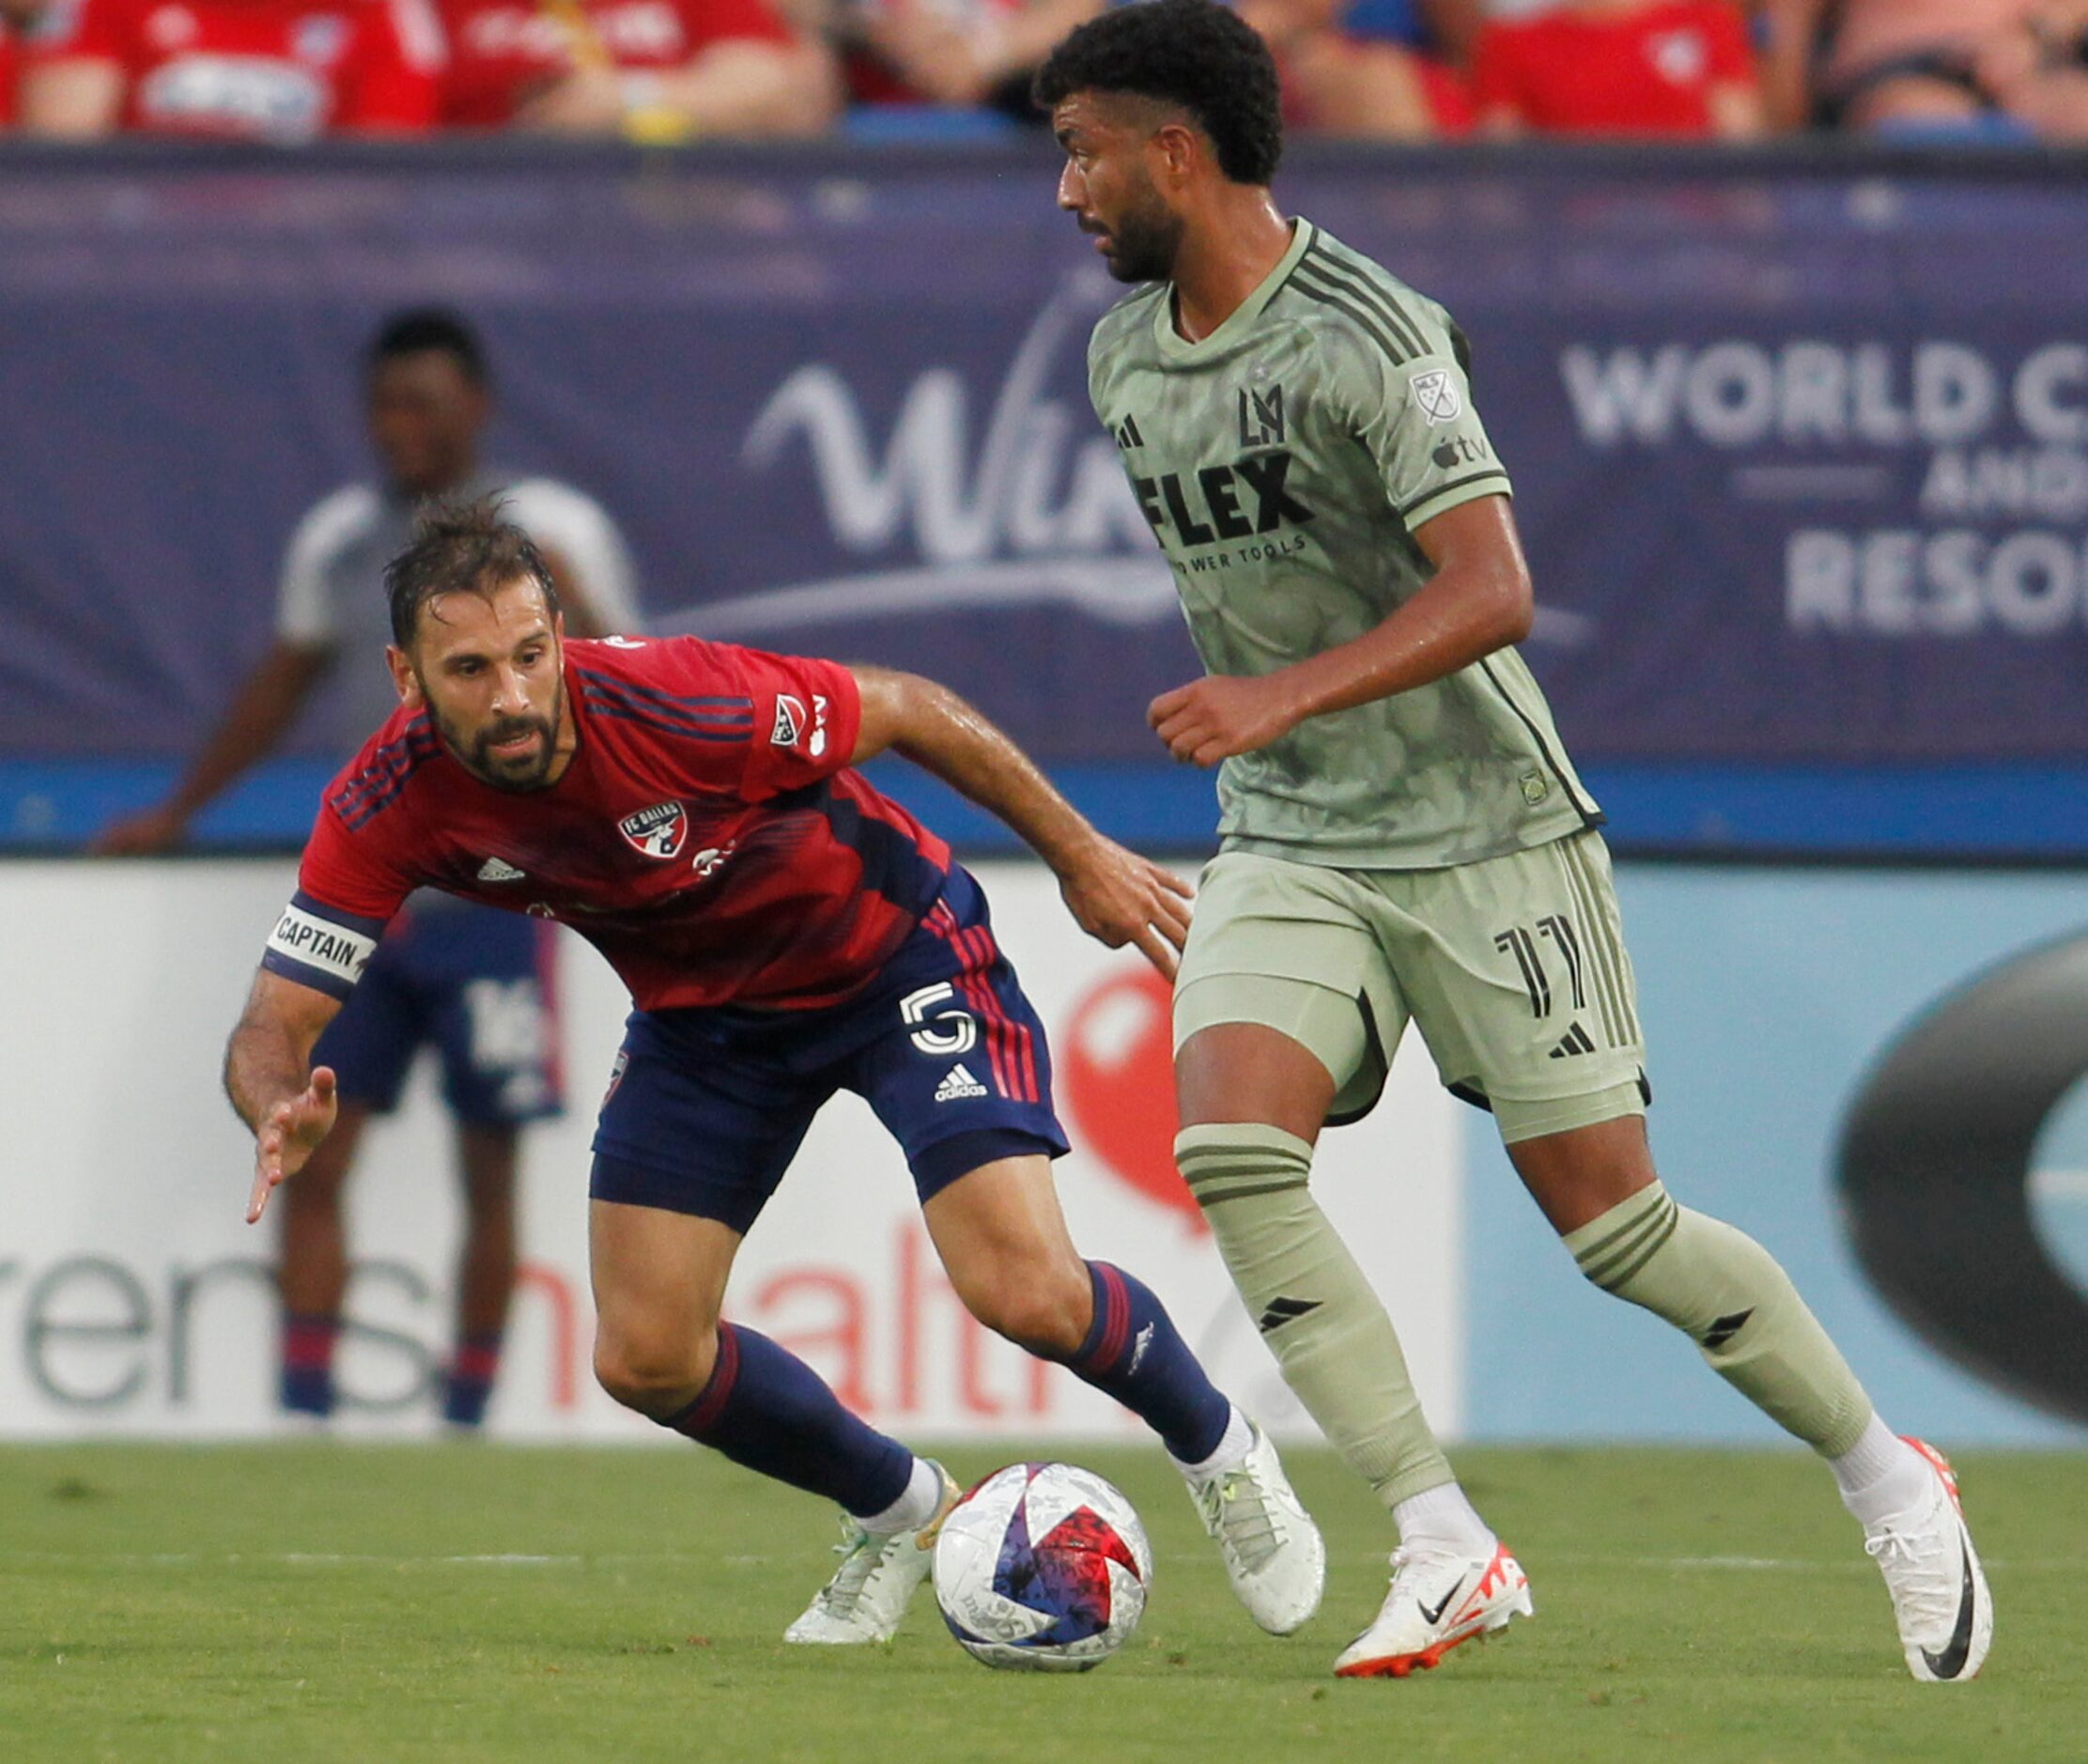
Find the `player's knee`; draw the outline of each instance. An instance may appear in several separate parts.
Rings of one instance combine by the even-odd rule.
[[[597,1383],[617,1402],[646,1416],[656,1416],[682,1406],[707,1384],[717,1354],[716,1330],[705,1331],[692,1340],[640,1332],[614,1331],[605,1328],[597,1332],[593,1367]]]
[[[1055,1261],[1046,1269],[1035,1265],[1010,1269],[963,1293],[967,1307],[980,1323],[1001,1337],[1044,1357],[1060,1358],[1076,1353],[1086,1338],[1093,1312],[1092,1284],[1084,1262],[1072,1259],[1064,1265]]]

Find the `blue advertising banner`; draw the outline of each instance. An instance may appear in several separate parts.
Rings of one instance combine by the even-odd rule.
[[[291,527],[318,496],[371,469],[359,427],[357,354],[378,317],[405,302],[451,302],[484,327],[502,396],[494,457],[576,482],[611,508],[633,543],[654,627],[919,667],[974,695],[1054,764],[1151,761],[1145,703],[1196,670],[1166,573],[1084,393],[1089,326],[1120,292],[1053,201],[1054,154],[1043,143],[941,153],[827,149],[770,155],[351,148],[310,155],[0,152],[0,759],[162,758],[191,750],[268,635],[274,577]],[[1474,340],[1476,395],[1514,477],[1543,610],[1528,651],[1571,747],[1587,762],[2078,762],[2088,758],[2088,183],[2030,163],[1545,153],[1540,156],[1295,154],[1277,195],[1451,307]]]

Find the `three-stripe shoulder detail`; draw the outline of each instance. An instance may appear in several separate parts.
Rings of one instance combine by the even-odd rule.
[[[733,743],[745,742],[752,735],[752,700],[743,695],[676,696],[639,683],[582,667],[576,670],[581,684],[581,701],[593,715],[638,722],[660,733],[709,742]]]
[[[1286,286],[1348,317],[1372,339],[1395,365],[1400,365],[1430,353],[1421,326],[1386,289],[1358,269],[1338,261],[1316,240],[1296,265]]]
[[[329,797],[329,805],[349,831],[358,831],[401,796],[411,774],[439,751],[440,743],[425,713],[410,721],[402,735],[376,750],[364,766]]]

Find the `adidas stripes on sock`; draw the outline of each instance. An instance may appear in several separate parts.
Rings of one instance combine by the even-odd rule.
[[[1389,1317],[1344,1244],[1308,1193],[1311,1146],[1285,1130],[1255,1122],[1189,1126],[1176,1139],[1176,1156],[1245,1304],[1292,1390],[1348,1464],[1370,1484],[1388,1508],[1455,1478],[1424,1417]]]
[[[1779,1264],[1754,1240],[1728,1225],[1678,1206],[1658,1181],[1562,1239],[1587,1279],[1611,1293],[1656,1313],[1690,1336],[1710,1366],[1780,1426],[1830,1458],[1848,1452],[1864,1432],[1873,1412],[1865,1392]]]

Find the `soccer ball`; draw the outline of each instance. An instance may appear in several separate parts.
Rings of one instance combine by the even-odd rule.
[[[992,1667],[1079,1672],[1100,1663],[1129,1637],[1142,1615],[1152,1574],[1152,1555],[1142,1524],[1127,1498],[1106,1479],[1075,1465],[1051,1462],[1010,1464],[979,1483],[945,1520],[934,1554],[934,1577],[938,1605],[952,1634],[972,1657]]]

